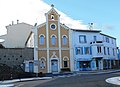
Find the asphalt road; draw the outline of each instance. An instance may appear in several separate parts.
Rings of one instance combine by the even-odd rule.
[[[112,77],[120,76],[120,72],[118,73],[105,74],[97,75],[79,75],[68,77],[60,77],[54,78],[50,80],[40,80],[36,81],[24,82],[17,83],[15,84],[16,86],[14,87],[120,87],[120,86],[111,84],[105,82],[106,79]]]

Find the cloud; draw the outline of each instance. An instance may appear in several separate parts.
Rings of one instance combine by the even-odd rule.
[[[17,19],[21,22],[23,22],[33,25],[37,22],[39,24],[40,24],[46,21],[45,16],[44,14],[52,8],[42,0],[0,0],[0,12],[1,10],[0,15],[0,35],[5,34],[6,32],[5,26],[6,26],[12,23],[13,20],[15,24],[16,22],[17,24]],[[69,17],[65,14],[59,11],[58,12],[61,16],[60,15],[61,19],[61,22],[67,25],[68,27],[73,28],[86,29],[86,25],[84,25],[83,26],[82,21],[78,20],[75,20]]]

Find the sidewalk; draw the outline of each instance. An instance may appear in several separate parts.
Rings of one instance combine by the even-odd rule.
[[[112,69],[108,70],[101,70],[89,71],[77,71],[74,73],[79,74],[106,74],[111,73],[120,72],[120,69]]]
[[[30,78],[18,79],[8,80],[0,81],[0,87],[14,87],[14,84],[12,83],[19,82],[29,81],[38,80],[45,80],[53,78],[51,77],[33,77],[35,78]]]

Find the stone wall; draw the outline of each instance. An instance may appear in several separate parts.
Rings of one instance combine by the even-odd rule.
[[[21,65],[24,61],[25,60],[33,60],[34,56],[34,49],[32,48],[2,48],[4,49],[0,48],[0,63],[5,64],[11,67],[16,66],[17,66]]]

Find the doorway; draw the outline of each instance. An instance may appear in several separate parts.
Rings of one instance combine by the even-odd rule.
[[[55,60],[51,60],[51,71],[54,72],[58,72],[58,60],[54,59]]]

